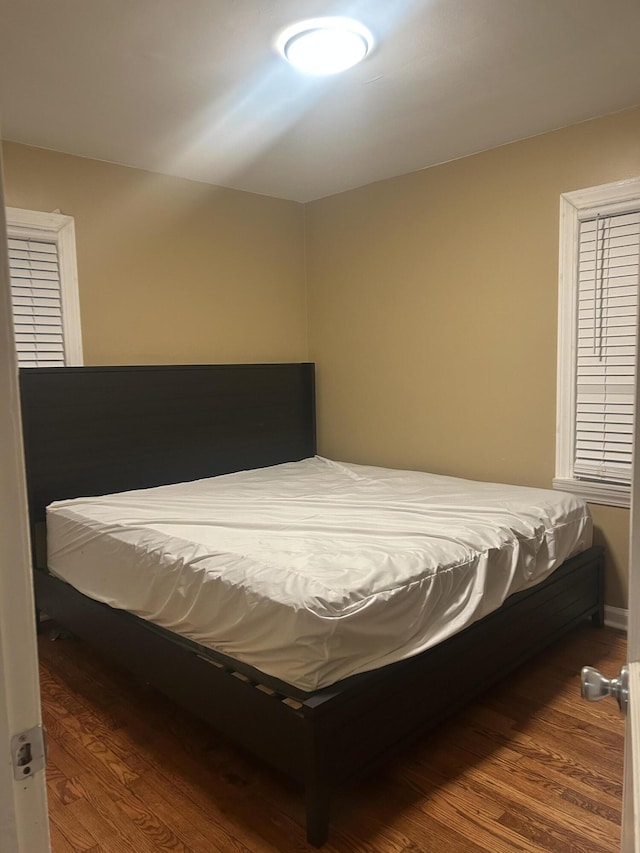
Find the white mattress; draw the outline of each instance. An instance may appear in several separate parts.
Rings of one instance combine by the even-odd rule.
[[[86,595],[128,611],[242,661],[303,690],[314,690],[348,676],[414,655],[442,641],[500,606],[507,596],[541,581],[567,558],[591,545],[591,521],[585,502],[566,493],[470,481],[422,473],[345,464],[317,457],[297,462],[192,482],[106,496],[56,502],[47,509],[49,569]]]

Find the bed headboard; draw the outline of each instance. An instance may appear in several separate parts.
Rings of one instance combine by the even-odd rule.
[[[314,367],[311,363],[292,364],[27,368],[20,370],[21,403],[29,506],[32,524],[44,519],[46,506],[53,500],[103,494],[184,481],[303,459],[316,453]]]

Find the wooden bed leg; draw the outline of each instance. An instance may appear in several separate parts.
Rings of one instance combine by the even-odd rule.
[[[322,784],[317,784],[312,786],[308,786],[306,792],[306,827],[307,841],[313,846],[318,848],[324,845],[328,839],[330,814],[330,799],[328,787]]]
[[[598,561],[597,573],[598,595],[598,609],[591,615],[591,622],[594,627],[603,627],[605,623],[604,614],[605,579],[605,564],[604,557],[602,554]]]
[[[321,743],[320,732],[314,724],[313,718],[307,718],[306,747],[306,773],[305,786],[306,808],[306,830],[308,843],[315,847],[320,847],[328,841],[330,814],[330,801],[331,789],[328,770],[329,765],[328,756],[328,747],[323,748]]]

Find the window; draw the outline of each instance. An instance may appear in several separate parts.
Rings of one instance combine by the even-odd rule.
[[[12,303],[18,364],[22,367],[50,367],[82,364],[82,352],[78,295],[74,221],[72,217],[54,213],[45,213],[15,208],[6,208]]]
[[[630,506],[636,366],[638,354],[637,330],[640,263],[640,178],[565,194],[561,197],[556,479],[552,482],[555,488],[571,491],[593,502],[621,506]]]

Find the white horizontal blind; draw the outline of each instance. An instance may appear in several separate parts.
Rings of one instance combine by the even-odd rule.
[[[635,371],[637,355],[637,326],[640,262],[640,211],[614,215],[599,216],[581,222],[579,233],[577,371],[574,477],[612,484],[631,484],[631,474],[635,393]]]
[[[57,242],[41,240],[9,238],[9,261],[16,347],[19,367],[56,367],[65,365],[64,338],[60,273]]]

